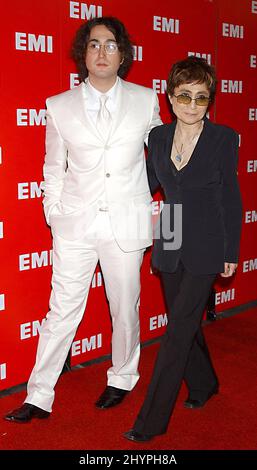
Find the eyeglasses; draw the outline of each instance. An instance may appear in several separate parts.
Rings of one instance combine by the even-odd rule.
[[[92,41],[88,43],[87,48],[88,52],[92,53],[93,54],[98,54],[103,46],[105,53],[109,55],[114,54],[117,52],[118,48],[118,46],[116,42],[108,42],[105,44],[100,44],[100,43],[96,41]]]
[[[208,106],[209,102],[210,102],[210,98],[205,96],[200,96],[196,98],[192,98],[188,95],[184,94],[179,94],[181,95],[172,95],[177,99],[178,103],[187,105],[191,103],[191,101],[195,101],[196,105],[201,106]]]

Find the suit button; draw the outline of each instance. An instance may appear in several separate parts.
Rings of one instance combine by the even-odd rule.
[[[110,173],[106,173],[106,177],[110,178],[108,177],[110,177]]]

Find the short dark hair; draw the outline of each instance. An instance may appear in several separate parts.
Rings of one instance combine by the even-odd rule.
[[[92,28],[99,25],[104,25],[108,30],[112,32],[118,45],[119,51],[121,52],[123,60],[118,70],[118,75],[123,78],[127,73],[133,62],[133,47],[128,33],[123,23],[115,17],[109,17],[105,17],[93,18],[85,23],[78,29],[73,42],[71,53],[72,57],[76,63],[78,69],[80,80],[84,81],[88,74],[85,62],[85,53]]]
[[[205,59],[196,57],[194,55],[182,60],[175,63],[172,67],[169,74],[167,84],[167,92],[170,97],[174,94],[174,89],[182,84],[187,83],[205,83],[210,93],[210,98],[211,102],[214,98],[217,84],[215,69],[210,65],[209,65]]]

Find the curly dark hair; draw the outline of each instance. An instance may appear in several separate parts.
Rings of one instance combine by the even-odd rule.
[[[133,62],[133,47],[128,33],[123,23],[115,17],[109,17],[105,16],[105,17],[94,18],[83,24],[78,30],[75,36],[72,47],[71,54],[77,66],[80,80],[84,81],[88,74],[85,62],[85,53],[92,28],[99,25],[104,25],[107,29],[113,33],[123,60],[118,70],[118,75],[123,78],[127,73]]]
[[[205,83],[210,93],[210,98],[211,102],[214,98],[217,84],[215,69],[210,65],[209,65],[205,59],[196,57],[194,55],[182,60],[175,63],[172,67],[169,74],[167,84],[167,92],[170,97],[174,94],[174,89],[182,84],[187,83]]]

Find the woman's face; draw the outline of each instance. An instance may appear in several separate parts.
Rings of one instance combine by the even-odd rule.
[[[207,87],[206,83],[197,83],[188,83],[182,84],[174,89],[174,95],[168,97],[172,105],[173,111],[177,118],[179,120],[186,124],[191,125],[195,124],[203,119],[208,107],[209,102],[203,106],[196,104],[195,98],[209,98],[210,93]],[[191,102],[188,104],[180,103],[177,98],[179,95],[183,95],[192,98]]]

